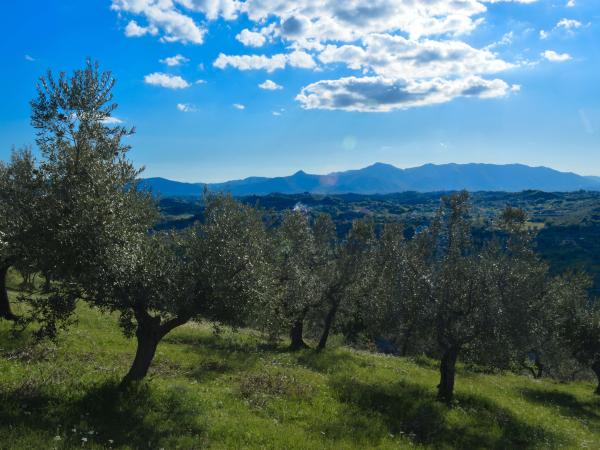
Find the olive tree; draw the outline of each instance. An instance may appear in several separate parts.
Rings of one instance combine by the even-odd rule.
[[[159,342],[170,331],[192,320],[204,319],[228,325],[242,325],[252,307],[260,302],[266,286],[263,282],[265,233],[259,212],[228,197],[208,196],[204,222],[180,232],[150,234],[134,233],[128,237],[124,246],[111,247],[111,254],[98,268],[98,273],[87,285],[86,301],[104,310],[119,313],[121,326],[127,335],[135,335],[137,343],[136,354],[132,366],[123,380],[124,384],[145,378]]]
[[[372,292],[374,276],[373,253],[375,246],[374,224],[370,219],[355,220],[345,239],[341,240],[336,238],[335,228],[329,216],[322,215],[316,219],[314,230],[318,251],[321,263],[316,272],[318,279],[320,302],[321,307],[324,311],[323,328],[317,348],[321,350],[325,348],[331,331],[340,312],[347,317],[354,317],[349,322],[360,321],[365,312],[364,307]]]
[[[29,149],[13,150],[10,161],[6,163],[0,162],[0,317],[9,320],[17,320],[11,309],[6,288],[6,279],[9,268],[15,266],[35,269],[40,241],[40,236],[43,231],[43,223],[40,219],[39,200],[41,196],[43,186],[36,167],[36,163]]]
[[[290,349],[295,350],[308,347],[304,340],[304,325],[307,315],[311,309],[317,306],[320,300],[319,293],[319,280],[316,272],[320,263],[317,252],[314,234],[307,216],[298,211],[293,211],[285,214],[280,225],[272,231],[269,255],[273,288],[266,308],[267,314],[263,315],[263,326],[267,325],[272,335],[277,334],[283,329],[289,329]]]
[[[25,245],[37,270],[45,275],[59,280],[46,298],[29,297],[32,317],[42,322],[42,334],[55,334],[57,322],[69,315],[74,309],[76,299],[84,295],[88,286],[96,279],[99,266],[112,256],[113,248],[127,248],[129,236],[147,232],[158,214],[149,195],[136,189],[139,172],[127,157],[130,148],[124,140],[135,130],[122,127],[112,116],[117,106],[112,100],[115,80],[111,73],[101,71],[98,64],[88,61],[84,69],[74,71],[70,77],[61,72],[56,78],[50,70],[46,76],[41,77],[37,87],[37,96],[31,103],[32,110],[31,123],[37,131],[37,143],[41,156],[36,169],[40,187],[27,211],[36,213],[27,215],[27,226],[36,231],[36,236]]]
[[[404,237],[403,228],[399,223],[387,223],[384,228],[377,244],[375,264],[378,281],[371,305],[372,318],[371,322],[372,334],[376,337],[384,337],[392,342],[402,356],[406,356],[410,353],[426,352],[430,347],[429,343],[430,328],[427,324],[431,313],[431,304],[427,301],[430,287],[427,275],[429,267],[424,256],[424,235],[418,235],[408,242]]]
[[[572,274],[567,276],[555,279],[551,286],[551,296],[556,298],[560,306],[561,318],[559,326],[561,338],[575,359],[582,365],[591,369],[597,378],[598,383],[595,393],[600,395],[600,305],[595,299],[591,299],[588,292],[591,286],[590,278],[581,274]]]
[[[510,211],[502,216],[503,225],[510,236],[508,243],[489,242],[477,245],[474,239],[467,192],[462,192],[443,199],[440,207],[425,237],[427,243],[423,267],[429,286],[423,301],[427,303],[430,310],[429,322],[437,343],[437,353],[440,358],[440,382],[438,386],[438,398],[449,403],[453,398],[456,362],[460,355],[496,365],[519,354],[528,341],[528,324],[535,322],[544,294],[545,270],[543,265],[537,265],[526,245],[527,241],[517,233],[522,227],[523,220]]]

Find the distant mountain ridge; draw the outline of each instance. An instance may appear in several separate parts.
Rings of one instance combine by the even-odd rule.
[[[312,193],[333,194],[353,193],[358,194],[384,194],[408,191],[426,192],[451,191],[465,189],[471,191],[494,191],[517,192],[525,190],[537,190],[551,192],[560,192],[582,190],[600,190],[600,177],[584,176],[569,172],[562,172],[545,167],[535,167],[519,164],[502,165],[473,163],[467,164],[427,164],[413,168],[401,169],[389,164],[377,163],[362,169],[336,172],[325,175],[308,174],[301,170],[292,175],[281,177],[252,177],[220,183],[184,183],[161,178],[149,178],[141,180],[141,187],[165,197],[190,196],[200,196],[205,186],[210,190],[228,192],[235,196],[262,195],[273,193],[294,194],[306,192]]]

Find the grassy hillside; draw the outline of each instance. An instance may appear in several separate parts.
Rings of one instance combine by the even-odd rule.
[[[0,448],[13,449],[50,448],[282,448],[286,449],[449,448],[600,448],[600,400],[592,395],[592,384],[561,384],[513,375],[483,375],[460,369],[457,385],[457,403],[452,410],[434,400],[438,374],[434,363],[425,359],[404,359],[370,354],[340,347],[318,354],[310,350],[289,354],[284,347],[268,347],[256,333],[224,331],[216,337],[209,325],[190,324],[167,336],[160,347],[147,382],[124,393],[117,388],[120,377],[126,372],[134,350],[133,341],[123,338],[114,319],[83,307],[78,310],[79,322],[55,344],[33,345],[27,335],[12,339],[7,323],[0,323]]]

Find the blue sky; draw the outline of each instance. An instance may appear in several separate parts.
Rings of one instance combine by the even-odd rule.
[[[4,93],[0,105],[0,158],[7,159],[12,146],[33,145],[34,132],[29,123],[29,101],[34,97],[36,79],[48,69],[69,71],[82,66],[87,56],[97,59],[118,78],[114,96],[120,106],[115,115],[120,120],[137,128],[131,155],[135,162],[146,167],[145,176],[161,176],[177,180],[214,182],[254,175],[287,175],[301,169],[314,174],[362,167],[378,161],[406,168],[426,163],[466,162],[519,163],[548,166],[589,175],[600,175],[600,3],[596,0],[354,0],[343,2],[335,0],[21,0],[6,3],[0,23],[6,36],[0,43],[4,69],[0,73]]]

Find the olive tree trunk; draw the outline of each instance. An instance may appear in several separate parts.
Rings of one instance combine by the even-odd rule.
[[[308,348],[308,345],[304,342],[303,338],[304,318],[305,317],[301,317],[294,322],[290,331],[290,339],[291,341],[290,346],[290,350],[299,350],[304,348]]]
[[[317,347],[318,350],[323,350],[326,346],[335,318],[339,305],[339,301],[335,301],[331,306],[325,318],[324,325],[324,329]]]
[[[450,403],[453,398],[455,379],[455,371],[456,363],[459,351],[459,347],[451,347],[446,349],[442,357],[440,367],[440,382],[438,386],[438,399],[446,403]]]
[[[8,271],[10,266],[6,265],[2,265],[0,268],[0,317],[9,320],[16,321],[17,317],[13,314],[11,308],[6,285],[6,280]]]
[[[131,367],[123,379],[121,385],[125,386],[133,382],[143,380],[147,374],[156,352],[157,347],[162,338],[172,330],[177,327],[184,324],[189,321],[190,317],[177,317],[166,322],[162,323],[160,317],[152,317],[145,311],[142,313],[136,313],[136,319],[138,323],[136,334],[137,347],[135,357]]]

